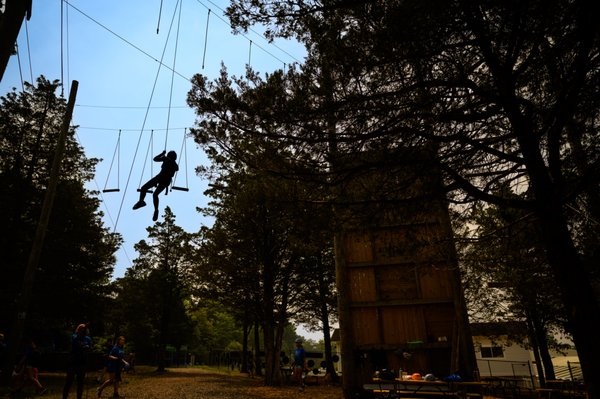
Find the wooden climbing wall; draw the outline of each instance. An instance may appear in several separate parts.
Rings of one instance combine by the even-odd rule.
[[[367,173],[357,179],[357,184],[347,186],[344,196],[359,204],[362,196],[368,196],[371,203],[368,208],[355,207],[339,213],[342,227],[336,237],[336,265],[338,276],[341,345],[345,396],[359,392],[362,384],[370,382],[375,371],[386,368],[399,372],[400,368],[409,373],[433,374],[440,377],[460,369],[467,373],[475,359],[470,338],[447,207],[443,199],[439,177],[434,164],[420,157],[417,163],[386,172],[384,178],[381,171]],[[381,186],[387,183],[401,187],[395,191]],[[381,202],[373,203],[373,198],[381,198]]]

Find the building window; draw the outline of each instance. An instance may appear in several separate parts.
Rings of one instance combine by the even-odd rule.
[[[504,357],[503,350],[501,346],[494,346],[486,347],[482,346],[481,349],[481,357],[484,358],[495,358]]]

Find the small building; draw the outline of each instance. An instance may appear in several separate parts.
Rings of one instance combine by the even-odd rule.
[[[471,323],[470,325],[478,368],[481,378],[490,377],[518,376],[529,377],[535,373],[532,369],[533,355],[531,351],[521,344],[521,342],[527,342],[527,332],[525,322],[491,322],[489,323]]]
[[[470,323],[478,369],[481,377],[521,377],[532,380],[532,384],[536,385],[538,380],[534,354],[528,344],[528,337],[525,322],[513,321],[502,322]],[[550,352],[555,374],[558,379],[575,380],[583,379],[576,350],[572,349],[562,353],[552,350]]]

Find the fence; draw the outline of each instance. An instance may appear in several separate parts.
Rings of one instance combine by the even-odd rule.
[[[477,359],[479,371],[481,377],[519,377],[531,381],[531,388],[539,385],[537,373],[533,373],[536,369],[534,364],[531,362],[484,359]],[[579,381],[583,379],[581,367],[579,362],[567,362],[567,366],[554,366],[555,377],[559,380],[564,380]]]
[[[580,364],[579,362],[572,362],[568,361],[566,366],[554,366],[555,374],[556,378],[560,380],[565,380],[578,381],[583,380],[583,376]]]

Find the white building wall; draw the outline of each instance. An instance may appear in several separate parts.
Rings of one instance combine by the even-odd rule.
[[[490,376],[530,376],[533,370],[530,369],[533,359],[530,351],[517,344],[506,345],[506,340],[499,336],[493,343],[488,337],[476,336],[473,339],[478,367],[481,377]],[[503,357],[485,358],[481,357],[481,346],[487,347],[496,346],[502,346],[503,350]]]

